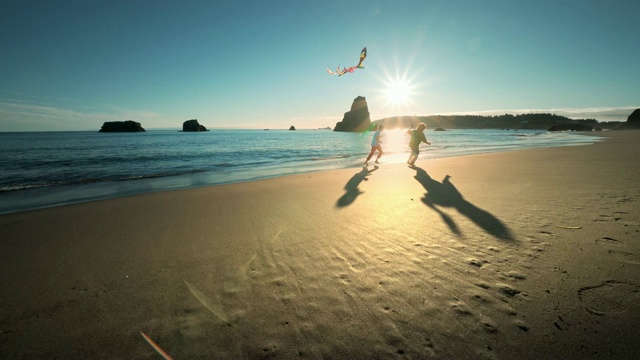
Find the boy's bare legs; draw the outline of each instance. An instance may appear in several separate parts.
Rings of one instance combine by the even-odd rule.
[[[368,162],[372,157],[376,150],[375,146],[374,148],[373,146],[364,164],[365,166],[369,166]],[[377,160],[376,161],[377,163]]]
[[[416,154],[412,152],[410,156],[408,161],[406,162],[410,165],[413,166],[416,160],[417,160],[417,156]]]
[[[379,160],[383,153],[382,149],[380,148],[378,148],[378,155],[375,161],[376,164],[379,164]]]

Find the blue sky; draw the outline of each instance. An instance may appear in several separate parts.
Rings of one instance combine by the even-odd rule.
[[[85,0],[9,1],[3,2],[0,18],[0,131],[98,130],[104,121],[136,120],[146,128],[180,128],[184,120],[195,118],[208,128],[308,128],[333,127],[357,96],[366,96],[372,120],[394,115],[483,114],[551,112],[577,118],[624,121],[634,109],[640,107],[640,27],[636,26],[640,5],[637,0],[445,1],[243,1]],[[360,51],[365,45],[369,51],[364,68],[340,77],[329,75],[324,69],[356,65]]]

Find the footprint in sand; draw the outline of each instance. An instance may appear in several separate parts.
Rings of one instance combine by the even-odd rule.
[[[640,226],[640,222],[628,218],[629,213],[621,211],[615,211],[612,215],[608,215],[604,214],[593,220],[595,222],[612,222],[624,225],[625,226]]]
[[[485,264],[489,262],[485,260],[480,260],[473,258],[467,259],[467,264],[480,268]]]
[[[579,298],[586,310],[597,315],[603,315],[619,313],[623,313],[631,306],[636,306],[640,300],[640,287],[630,284],[614,281],[608,281],[603,284],[591,287],[586,287],[579,290],[578,293]]]
[[[521,291],[506,284],[499,284],[497,287],[498,289],[501,293],[509,298],[512,298],[519,294],[521,294]]]
[[[597,222],[611,222],[615,221],[614,217],[610,215],[598,215],[600,216],[592,221]]]
[[[609,237],[604,237],[596,240],[597,244],[605,248],[608,252],[610,254],[616,257],[620,260],[627,263],[634,264],[640,264],[640,258],[635,254],[628,251],[628,246],[622,242],[613,238]]]

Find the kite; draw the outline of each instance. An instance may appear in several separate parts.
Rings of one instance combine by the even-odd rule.
[[[358,65],[347,68],[345,67],[341,70],[339,65],[335,72],[333,71],[328,68],[326,69],[328,73],[333,75],[336,74],[339,76],[341,76],[347,73],[347,72],[352,73],[357,69],[364,69],[363,62],[366,57],[367,53],[366,47],[364,47],[361,51]]]

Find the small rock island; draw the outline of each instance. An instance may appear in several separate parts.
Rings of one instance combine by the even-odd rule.
[[[130,120],[125,121],[121,121],[105,122],[99,132],[145,132],[145,130],[140,123]]]
[[[198,120],[196,119],[190,119],[192,120],[188,120],[183,123],[183,132],[193,132],[210,131],[203,125],[199,124]]]

